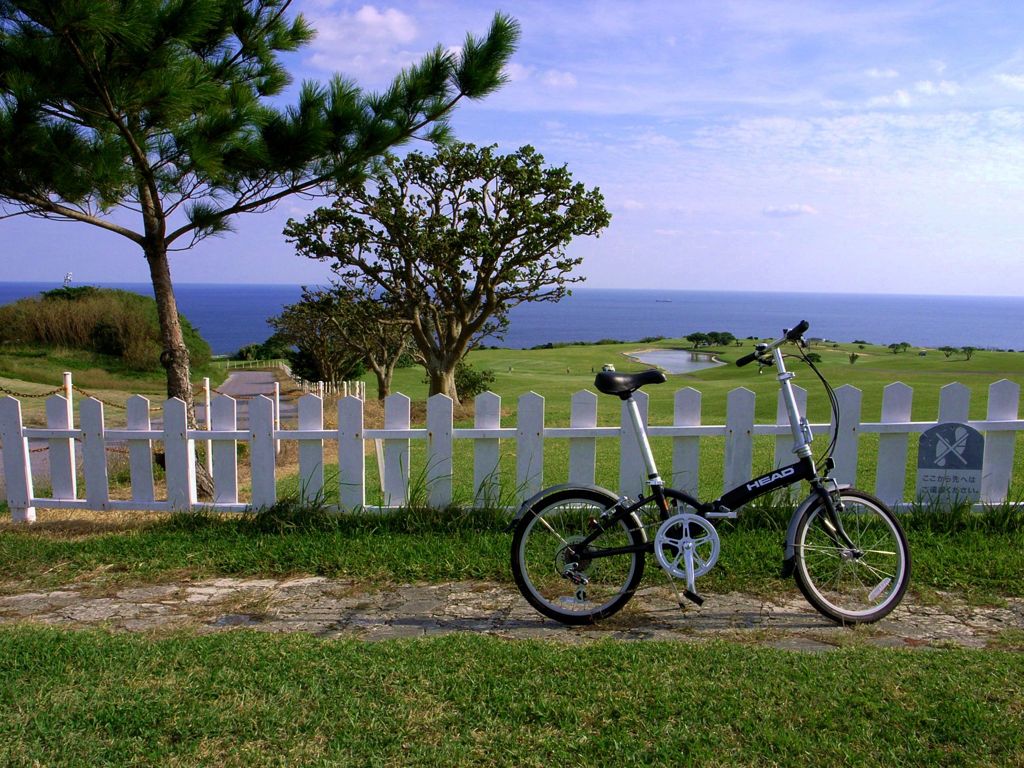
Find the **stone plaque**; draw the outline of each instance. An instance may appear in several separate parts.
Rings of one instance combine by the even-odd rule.
[[[984,437],[975,429],[965,424],[955,423],[943,423],[930,428],[921,435],[919,444],[917,486],[917,498],[926,503],[938,503],[947,505],[966,502],[974,503],[980,500],[982,469],[984,450]]]

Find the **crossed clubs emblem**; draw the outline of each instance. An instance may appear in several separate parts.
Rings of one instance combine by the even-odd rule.
[[[962,427],[957,427],[953,433],[953,438],[951,442],[941,435],[936,435],[938,441],[935,448],[936,454],[936,465],[942,467],[947,465],[948,457],[952,456],[960,460],[965,466],[968,462],[964,456],[966,449],[969,435],[968,431]]]

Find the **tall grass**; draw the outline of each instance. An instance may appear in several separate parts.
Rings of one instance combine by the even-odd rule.
[[[58,291],[31,298],[26,298],[0,308],[0,343],[7,345],[39,345],[53,349],[65,348],[85,350],[120,359],[127,367],[139,370],[154,370],[160,367],[161,342],[155,300],[123,290],[93,289],[66,295]],[[196,366],[203,366],[209,361],[211,354],[209,346],[183,317],[179,317],[191,359]]]

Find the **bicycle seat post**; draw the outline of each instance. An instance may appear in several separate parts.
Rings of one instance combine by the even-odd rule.
[[[651,487],[665,485],[657,469],[647,433],[641,417],[638,405],[631,391],[627,397],[623,398],[630,420],[633,425],[637,440],[647,472],[647,482]]]

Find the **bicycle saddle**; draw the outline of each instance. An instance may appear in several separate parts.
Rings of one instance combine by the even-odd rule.
[[[605,371],[598,373],[595,379],[595,387],[604,394],[614,395],[626,400],[631,394],[642,386],[649,384],[663,383],[667,381],[665,376],[660,370],[653,369],[634,374]]]

